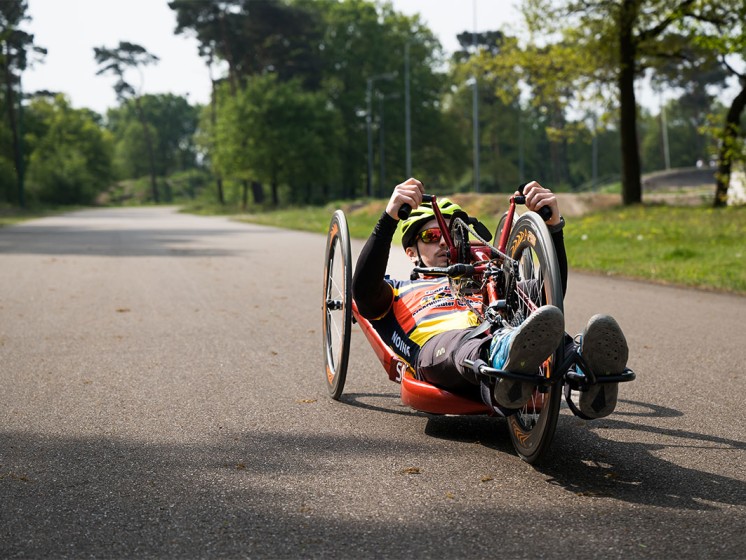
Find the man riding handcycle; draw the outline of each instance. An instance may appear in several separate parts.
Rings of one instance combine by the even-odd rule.
[[[404,401],[406,385],[420,381],[412,387],[437,387],[444,396],[482,402],[486,412],[508,417],[514,424],[511,433],[520,455],[531,463],[543,454],[551,440],[559,408],[559,393],[564,389],[569,406],[576,415],[588,419],[606,417],[617,406],[618,382],[633,380],[635,374],[626,368],[628,349],[622,330],[612,316],[595,315],[575,340],[564,332],[562,301],[567,283],[567,262],[563,238],[564,223],[555,194],[533,181],[511,199],[511,208],[495,235],[501,239],[493,248],[483,240],[485,227],[448,199],[426,202],[422,182],[412,178],[396,186],[380,218],[360,254],[351,283],[355,316],[374,347],[385,346],[390,358],[408,374],[394,379],[401,382]],[[415,267],[409,280],[396,280],[385,275],[393,235],[401,224],[403,249]],[[518,200],[532,212],[515,221],[513,211]],[[459,277],[479,277],[481,283],[466,290]],[[580,391],[577,404],[571,399],[570,390]],[[477,238],[476,248],[469,246],[469,237]],[[400,213],[403,207],[412,209],[410,215]],[[327,365],[328,382],[335,381]],[[325,306],[329,310],[328,288]]]

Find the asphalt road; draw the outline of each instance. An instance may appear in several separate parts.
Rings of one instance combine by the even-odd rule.
[[[618,411],[607,419],[585,423],[563,409],[550,458],[540,468],[526,465],[513,453],[504,420],[482,417],[430,417],[404,407],[360,331],[355,328],[348,381],[342,403],[328,399],[322,375],[321,295],[324,237],[180,214],[165,208],[87,210],[0,229],[0,558],[235,558],[743,558],[746,553],[746,325],[746,298],[571,273],[566,305],[568,330],[579,331],[592,312],[614,313],[627,333],[638,381],[623,386]]]

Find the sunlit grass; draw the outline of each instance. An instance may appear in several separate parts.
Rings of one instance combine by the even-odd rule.
[[[717,209],[698,207],[637,206],[596,213],[572,220],[565,231],[565,239],[571,268],[613,275],[639,278],[680,285],[746,293],[746,208]]]
[[[746,293],[746,208],[673,207],[674,206],[636,206],[602,211],[566,220],[565,237],[570,269],[700,288]],[[333,211],[338,207],[343,207],[352,238],[366,239],[384,207],[379,203],[365,204],[329,205],[324,208],[308,207],[239,215],[237,219],[262,224],[321,233],[326,233]],[[494,231],[497,218],[483,219],[490,231]]]

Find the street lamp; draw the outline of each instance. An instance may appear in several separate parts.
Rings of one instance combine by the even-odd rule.
[[[372,93],[374,82],[381,80],[385,80],[389,81],[396,77],[396,72],[391,72],[372,76],[367,79],[366,96],[366,104],[367,108],[366,113],[367,141],[368,154],[367,177],[367,196],[372,197],[372,167],[373,163],[372,144]]]
[[[479,193],[480,173],[480,160],[479,155],[480,149],[479,126],[478,93],[478,79],[474,76],[465,83],[472,86],[473,99],[472,100],[472,117],[473,139],[473,183],[475,192]]]
[[[384,192],[385,176],[385,160],[384,123],[384,104],[385,100],[399,98],[400,94],[396,93],[388,95],[379,94],[379,113],[380,117],[379,136],[379,163],[380,167],[379,186],[378,196],[382,197]]]

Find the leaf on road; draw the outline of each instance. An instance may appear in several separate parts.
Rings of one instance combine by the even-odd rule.
[[[121,308],[117,308],[116,311],[118,313],[124,313],[132,311],[128,308],[122,307]]]
[[[305,404],[309,403],[313,403],[317,402],[317,399],[301,399],[296,401],[298,403]]]
[[[415,474],[421,474],[421,470],[420,467],[409,467],[402,470],[401,473],[404,474],[414,475]]]

